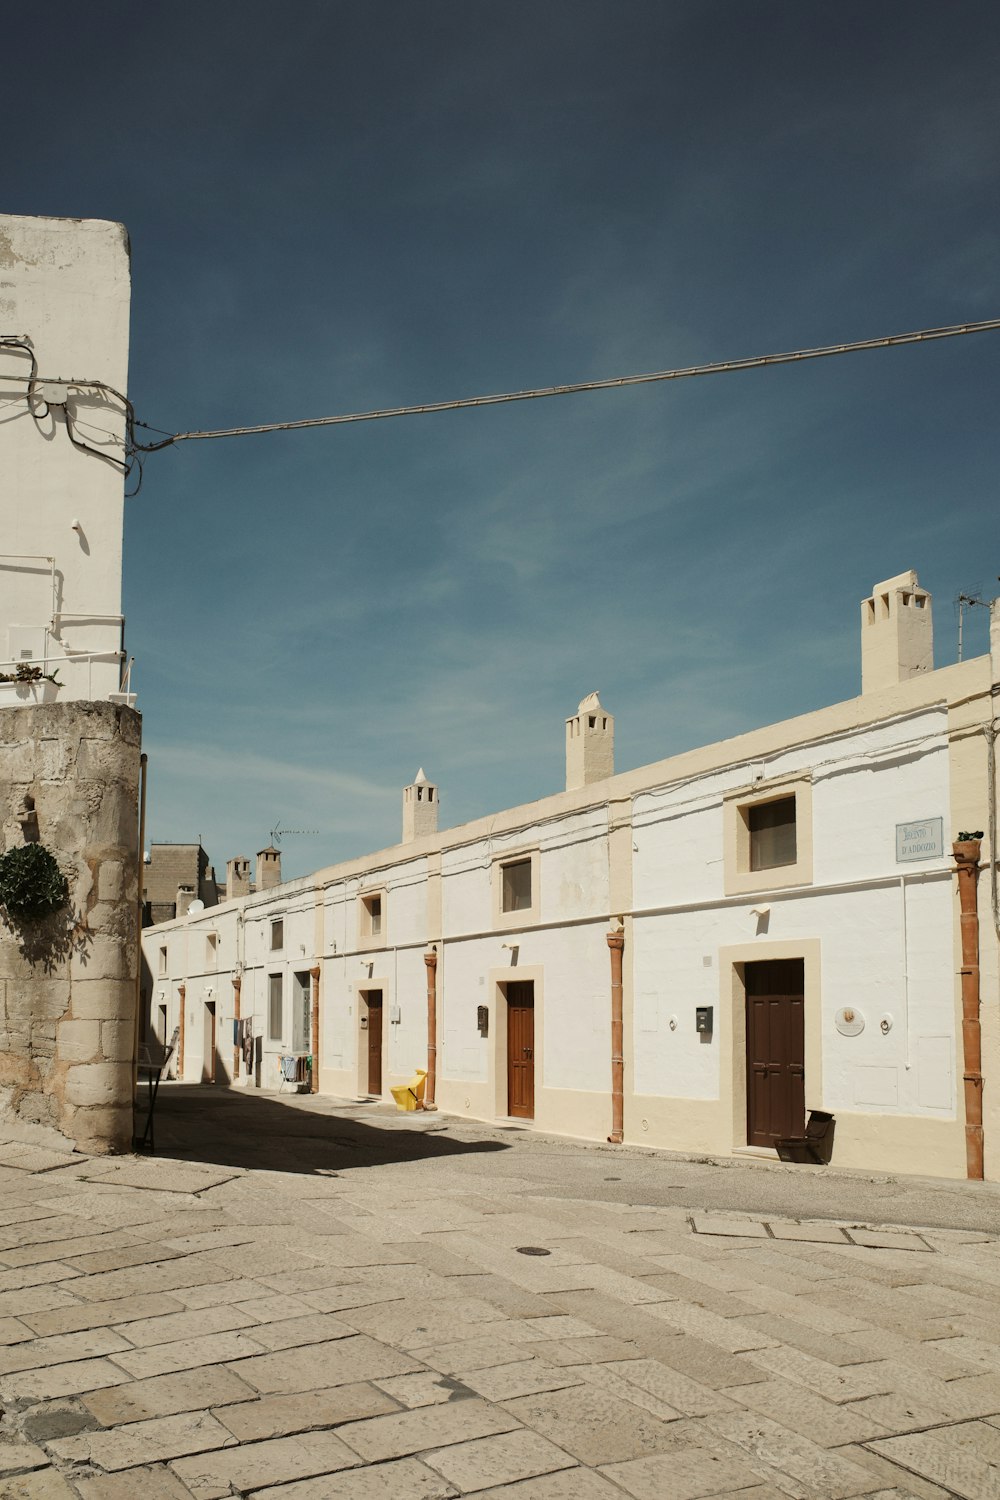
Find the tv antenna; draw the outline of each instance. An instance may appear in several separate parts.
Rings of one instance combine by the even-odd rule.
[[[990,608],[990,601],[983,599],[981,588],[977,587],[971,591],[957,594],[955,601],[958,613],[958,652],[957,659],[960,663],[963,659],[963,637],[964,615],[965,610],[977,607]]]
[[[270,832],[270,837],[272,846],[276,847],[280,846],[281,838],[286,835],[299,835],[310,836],[319,834],[321,830],[311,829],[304,829],[282,828],[279,819]]]

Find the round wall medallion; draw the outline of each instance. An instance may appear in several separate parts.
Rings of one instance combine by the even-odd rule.
[[[845,1007],[837,1011],[834,1019],[837,1030],[842,1036],[858,1036],[865,1028],[865,1019],[859,1010],[853,1007]]]

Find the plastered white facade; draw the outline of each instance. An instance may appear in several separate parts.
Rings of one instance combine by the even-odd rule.
[[[0,219],[0,463],[6,504],[0,542],[0,673],[12,674],[18,663],[36,664],[62,684],[42,683],[31,688],[0,682],[0,706],[28,701],[117,698],[123,685],[124,637],[121,595],[125,434],[130,289],[129,246],[124,226],[112,222],[2,215]],[[29,385],[34,359],[38,380]],[[70,438],[94,451],[84,452]]]
[[[988,657],[908,677],[848,702],[318,872],[307,879],[148,931],[143,937],[154,993],[187,982],[190,1034],[199,1032],[190,954],[209,926],[219,929],[217,987],[224,1009],[241,940],[242,1012],[265,1026],[268,974],[320,969],[320,1048],[314,1076],[321,1091],[352,1099],[368,1094],[365,995],[380,990],[383,1004],[382,1092],[427,1064],[427,953],[436,953],[437,1104],[455,1115],[494,1120],[509,1114],[511,984],[533,986],[533,1121],[537,1128],[603,1141],[612,1127],[609,933],[624,926],[624,1137],[627,1142],[723,1154],[748,1149],[745,965],[794,958],[802,963],[805,1104],[836,1115],[835,1160],[840,1165],[965,1176],[966,1166],[956,881],[950,843],[961,829],[986,828],[988,759],[984,729],[991,721],[995,666]],[[1000,1177],[1000,1117],[994,1100],[997,949],[985,874],[980,889],[987,1177]],[[739,821],[753,805],[792,796],[797,810],[796,859],[756,872],[740,867]],[[915,861],[897,858],[897,825],[939,819],[942,835],[937,851]],[[261,937],[280,905],[285,914],[287,952],[270,954]],[[261,1085],[275,1087],[286,1036],[265,1046]],[[519,865],[521,904],[505,911],[505,868]],[[364,903],[379,893],[381,931],[367,930]],[[165,944],[171,956],[163,977],[156,978],[156,954]],[[199,1077],[199,1054],[188,1051],[184,1077]],[[711,1029],[696,1031],[697,1011],[711,1006]],[[837,1028],[842,1012],[850,1010],[855,1035]]]

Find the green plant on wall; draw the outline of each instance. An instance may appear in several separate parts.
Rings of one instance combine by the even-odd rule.
[[[0,857],[0,903],[13,921],[36,920],[50,915],[65,905],[68,898],[68,883],[54,857],[43,844],[30,843],[10,849]]]

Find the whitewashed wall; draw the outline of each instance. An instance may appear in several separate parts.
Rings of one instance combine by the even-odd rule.
[[[35,403],[37,421],[29,411],[23,377],[31,371],[28,357],[0,346],[0,400],[6,409],[0,431],[0,470],[7,499],[0,565],[0,672],[12,670],[7,664],[26,655],[46,657],[48,671],[58,666],[61,699],[106,697],[119,689],[124,477],[119,467],[101,457],[79,451],[68,438],[64,410],[69,410],[78,439],[116,459],[123,457],[124,409],[120,399],[84,386],[70,386],[66,408]],[[42,377],[102,382],[126,393],[130,294],[129,246],[124,226],[112,222],[2,215],[0,219],[0,335],[24,335],[31,341]],[[54,557],[56,602],[52,599],[52,568],[44,559]]]
[[[530,825],[492,829],[451,848],[442,834],[439,865],[405,851],[291,885],[243,903],[243,936],[238,936],[236,906],[214,910],[145,934],[152,968],[157,945],[170,944],[170,973],[153,990],[186,975],[190,999],[211,981],[197,966],[207,925],[219,930],[217,994],[231,994],[221,972],[239,954],[244,965],[243,1009],[266,1034],[268,972],[285,974],[287,1008],[293,974],[322,962],[321,1089],[348,1098],[367,1091],[366,1039],[360,1025],[361,991],[380,988],[383,995],[383,1082],[386,1089],[426,1064],[426,947],[438,949],[438,1102],[452,1112],[491,1119],[506,1112],[502,984],[528,976],[536,985],[536,1123],[539,1128],[603,1139],[610,1124],[610,966],[606,933],[618,914],[626,917],[626,1137],[652,1144],[725,1150],[740,1142],[733,1069],[743,1067],[731,964],[781,954],[819,954],[807,991],[807,1104],[836,1112],[850,1163],[897,1166],[931,1148],[937,1169],[951,1172],[958,1140],[953,881],[947,857],[916,865],[896,863],[895,824],[939,816],[949,821],[949,753],[945,710],[926,709],[869,728],[844,730],[751,766],[747,763],[634,794],[630,854],[633,897],[631,913],[610,910],[608,810],[603,802],[561,815],[555,798]],[[770,779],[808,775],[812,790],[813,884],[759,895],[726,896],[723,798],[754,783],[756,773]],[[499,918],[496,885],[502,860],[524,853],[537,860],[535,899],[531,912]],[[361,896],[382,892],[384,933],[366,940],[358,919]],[[867,1025],[857,1038],[840,1035],[833,1018],[844,1005],[862,1012]],[[266,1039],[262,1084],[276,1086],[276,1055],[290,1043]],[[186,1077],[199,1077],[198,1024],[189,1022]],[[695,1032],[695,1008],[712,1005],[717,1024],[708,1038]],[[909,1130],[920,1123],[950,1125],[951,1133],[909,1142]],[[269,923],[279,914],[286,924],[283,952],[268,950]],[[488,1009],[487,1035],[479,1028],[478,1007]],[[771,909],[763,924],[751,911],[762,903]],[[317,948],[316,903],[321,903],[321,941]]]

